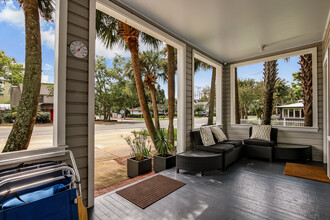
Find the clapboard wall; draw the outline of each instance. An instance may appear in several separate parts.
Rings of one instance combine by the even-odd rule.
[[[81,178],[82,186],[82,194],[85,205],[87,205],[88,169],[88,71],[89,65],[88,60],[88,56],[83,59],[78,59],[71,54],[69,50],[69,46],[72,41],[78,40],[82,42],[86,45],[88,45],[89,33],[89,0],[69,0],[68,5],[67,41],[67,62],[66,85],[66,143],[71,151],[72,151],[75,157]]]
[[[192,47],[188,46],[186,46],[186,96],[186,107],[185,105],[186,111],[186,148],[187,150],[191,148],[191,143],[190,132],[192,131],[193,127],[193,105],[192,107],[193,99],[194,95],[193,94],[194,91],[193,86],[193,70],[192,72],[193,64],[193,51]]]
[[[323,153],[323,77],[322,62],[323,58],[322,53],[322,42],[304,46],[271,54],[263,57],[272,56],[281,54],[300,50],[315,47],[317,47],[317,82],[318,104],[318,124],[319,128],[318,132],[304,131],[295,131],[283,130],[279,129],[278,138],[278,142],[282,143],[303,144],[308,144],[313,146],[313,160],[318,161],[322,161]],[[223,111],[224,127],[230,139],[243,139],[248,137],[248,130],[249,126],[239,126],[231,125],[231,112],[230,81],[230,63],[224,67],[223,82]],[[262,57],[256,57],[246,60],[239,61],[235,63],[262,58]]]

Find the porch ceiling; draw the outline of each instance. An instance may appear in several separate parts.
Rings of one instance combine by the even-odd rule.
[[[205,1],[195,0],[169,0],[165,1],[157,0],[119,0],[117,1],[133,9],[160,25],[191,43],[212,56],[223,62],[231,62],[242,59],[269,53],[322,40],[324,30],[329,12],[330,4],[330,0],[278,0],[274,1],[254,0],[234,0],[230,1],[226,0],[209,0]],[[259,52],[258,48],[261,44],[266,46],[263,52]]]

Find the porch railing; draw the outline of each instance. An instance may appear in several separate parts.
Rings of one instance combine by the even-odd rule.
[[[273,125],[279,126],[296,127],[304,127],[304,121],[300,120],[289,120],[283,119],[285,120],[272,120],[271,123]],[[262,124],[262,120],[260,119],[240,119],[241,124],[257,124],[261,125]]]

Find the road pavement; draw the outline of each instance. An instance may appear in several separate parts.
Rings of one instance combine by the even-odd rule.
[[[144,121],[140,120],[120,120],[117,122],[111,123],[107,123],[97,122],[95,125],[95,137],[96,157],[102,157],[106,156],[117,157],[125,156],[130,154],[130,149],[127,145],[123,138],[123,137],[131,135],[131,131],[138,131],[142,129],[146,129]],[[53,126],[40,126],[36,125],[34,129],[29,147],[29,149],[34,149],[48,147],[52,147],[53,131]],[[0,151],[2,150],[5,144],[12,127],[10,126],[0,126]],[[195,127],[199,127],[207,122],[207,118],[195,118]],[[168,127],[168,120],[160,120],[160,125],[163,129]],[[174,122],[174,126],[177,127],[177,121],[175,118]],[[109,153],[110,155],[106,154]]]

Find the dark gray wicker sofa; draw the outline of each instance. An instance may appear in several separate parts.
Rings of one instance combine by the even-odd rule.
[[[223,163],[222,170],[224,171],[228,166],[236,161],[240,158],[242,147],[242,141],[238,140],[229,140],[218,143],[214,145],[205,147],[202,142],[200,131],[193,131],[192,130],[191,135],[193,146],[193,148],[196,150],[206,151],[216,153],[221,153],[223,156]],[[217,142],[216,140],[215,138],[215,142]]]
[[[277,143],[277,139],[278,129],[274,128],[271,128],[271,134],[270,141],[255,139],[245,139],[243,142],[244,152],[246,156],[251,157],[267,158],[271,163],[273,159],[274,149]],[[249,137],[251,137],[252,133],[252,127],[250,127],[249,132]]]

